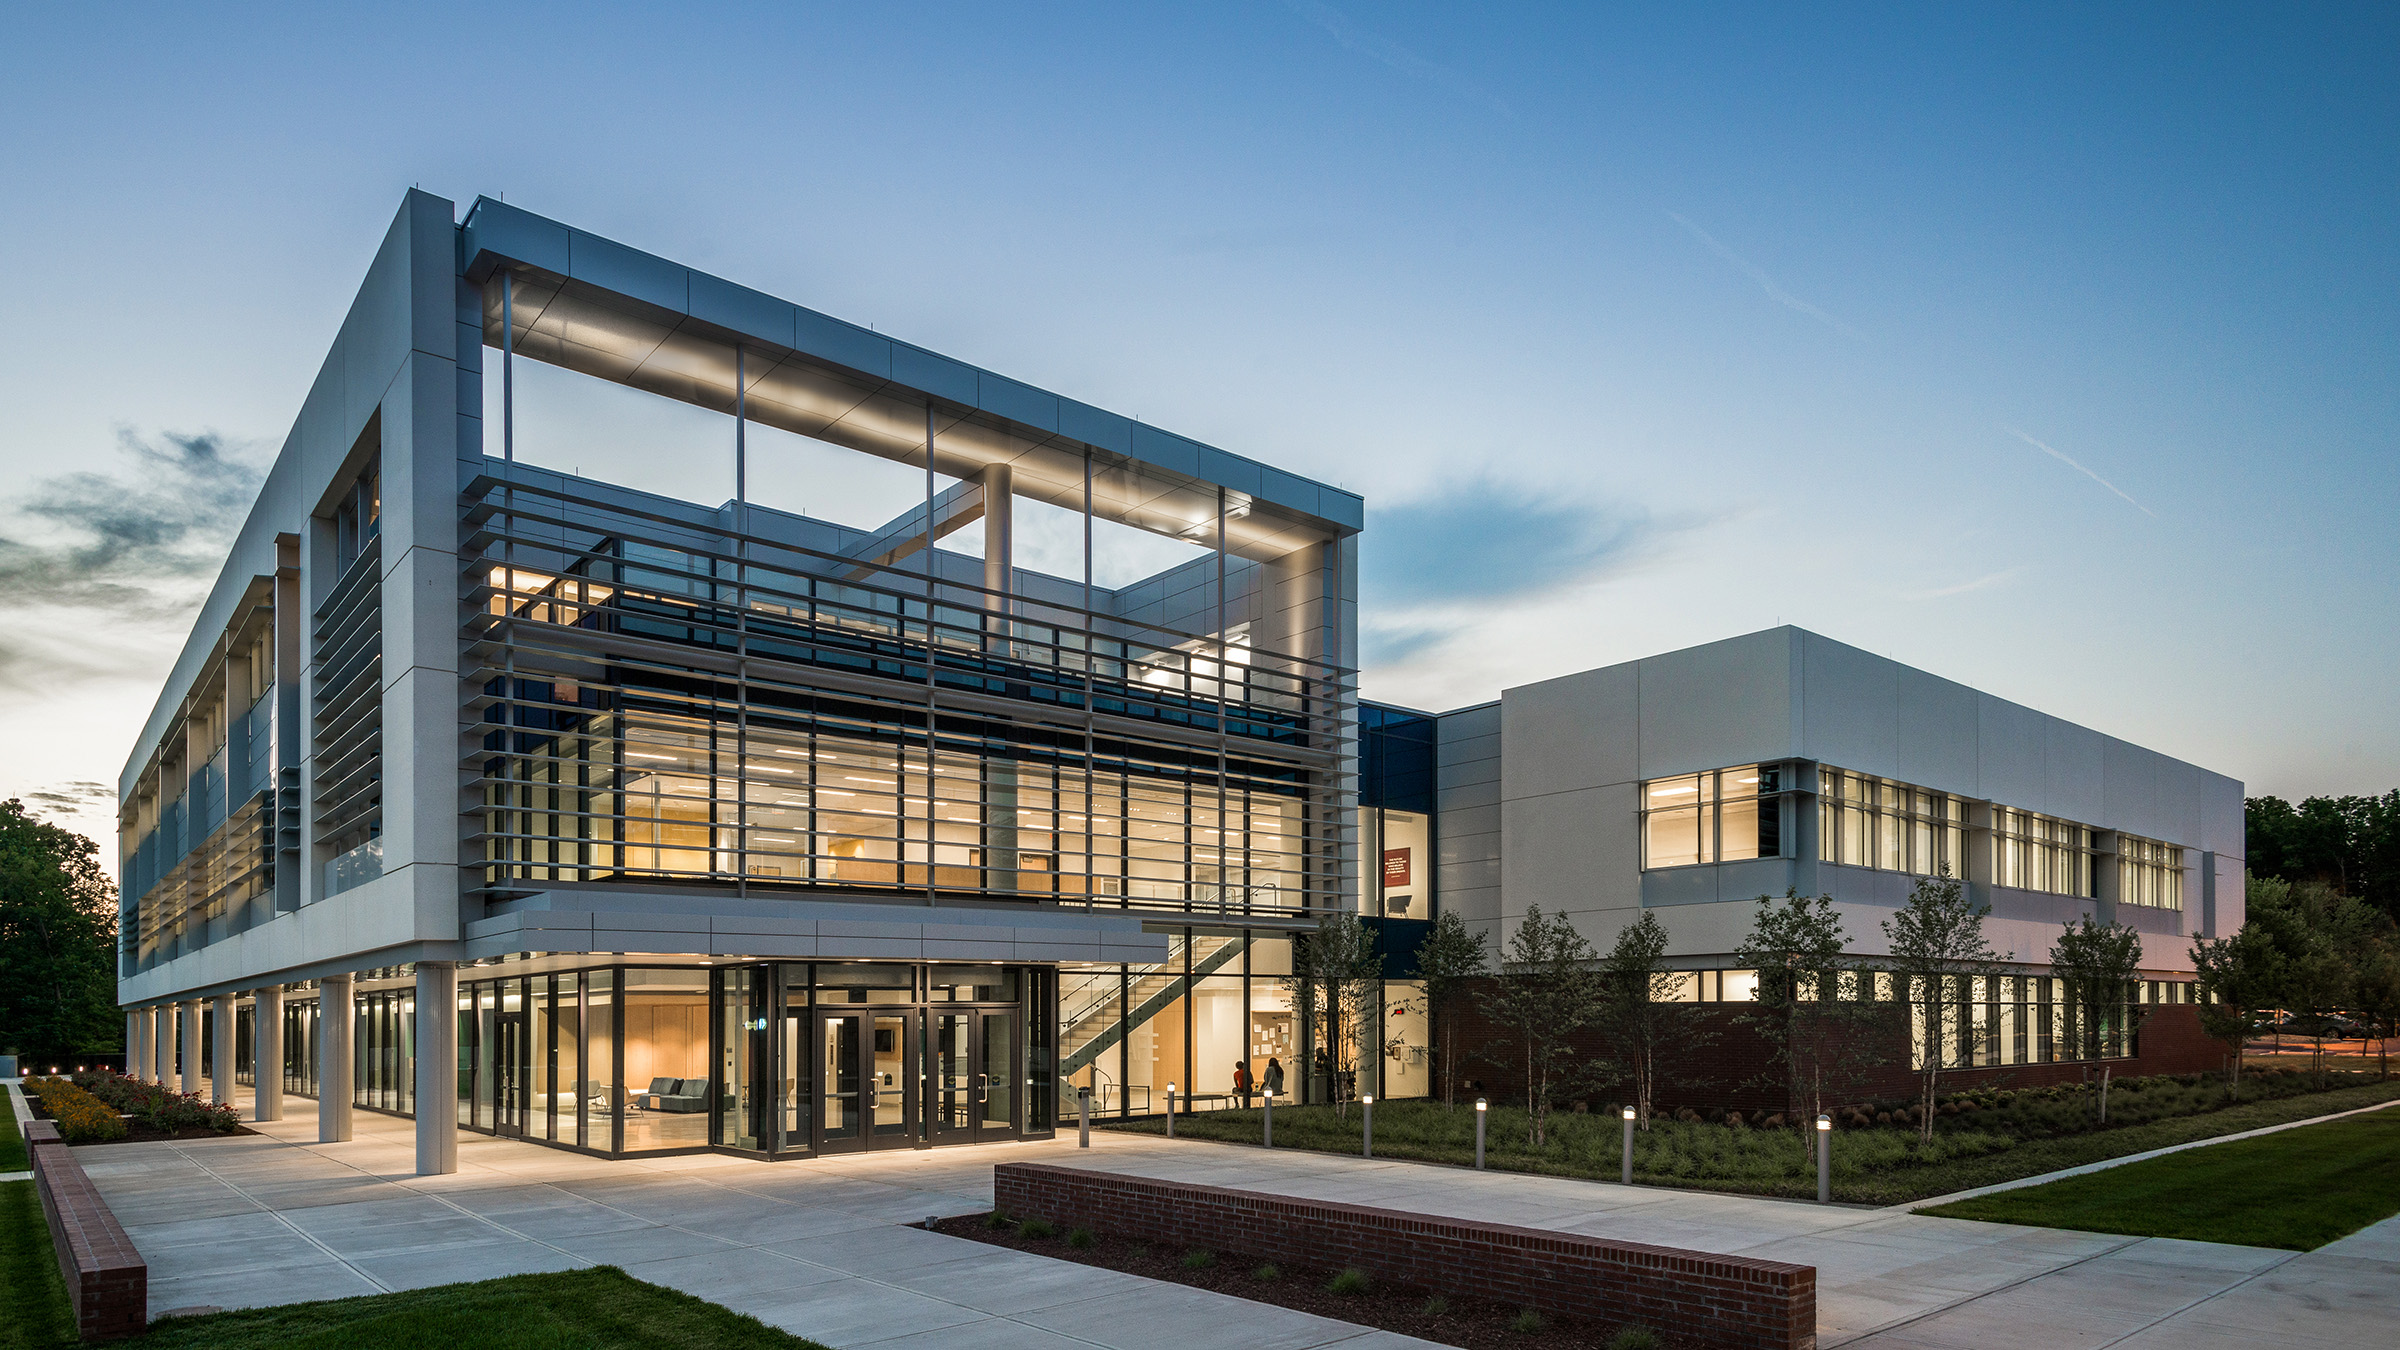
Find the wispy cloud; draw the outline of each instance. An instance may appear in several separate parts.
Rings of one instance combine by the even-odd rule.
[[[2021,567],[2010,567],[1967,581],[1947,586],[1901,593],[1903,599],[1915,601],[1938,599],[1967,593],[2002,584],[2012,579],[2025,569]]]
[[[128,464],[117,473],[82,471],[44,479],[23,497],[0,505],[0,685],[24,685],[46,676],[122,674],[147,668],[159,647],[183,637],[177,620],[199,599],[197,592],[221,567],[226,547],[254,499],[262,477],[256,466],[226,453],[224,439],[213,433],[145,437],[120,429],[118,449]]]
[[[117,794],[115,787],[95,781],[77,780],[25,792],[20,799],[43,809],[69,814],[76,814],[115,806]]]
[[[1343,48],[1373,59],[1404,75],[1432,82],[1462,97],[1486,105],[1504,117],[1515,119],[1513,109],[1501,99],[1460,73],[1422,57],[1398,43],[1365,30],[1341,12],[1319,0],[1284,0],[1286,7],[1301,18],[1329,34]]]
[[[2014,427],[2004,427],[2010,434],[2081,473],[2146,515],[2155,517],[2155,513],[2088,467],[2053,447]]]
[[[1667,216],[1712,252],[1751,278],[1770,298],[1787,307],[1817,320],[1846,336],[1862,342],[1869,340],[1860,331],[1785,290],[1764,270],[1737,253],[1683,215],[1670,211]]]
[[[1371,510],[1360,586],[1378,605],[1394,608],[1456,602],[1487,602],[1524,596],[1593,577],[1641,558],[1662,535],[1689,526],[1684,522],[1661,522],[1644,508],[1577,503],[1481,479],[1449,485],[1431,496]]]

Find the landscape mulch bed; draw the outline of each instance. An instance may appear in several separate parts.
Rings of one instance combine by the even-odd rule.
[[[236,1125],[232,1130],[220,1131],[204,1126],[187,1127],[172,1131],[162,1131],[151,1128],[128,1116],[125,1120],[128,1132],[122,1139],[79,1141],[71,1146],[80,1148],[101,1145],[224,1138],[234,1135],[251,1135],[257,1132],[245,1126]],[[39,1099],[28,1093],[26,1097],[27,1104],[37,1118],[49,1119],[50,1115],[42,1106]]]
[[[1277,1279],[1260,1279],[1264,1257],[1219,1250],[1210,1265],[1195,1269],[1182,1263],[1192,1249],[1149,1245],[1097,1231],[1089,1248],[1071,1246],[1066,1228],[1047,1238],[1022,1237],[1016,1224],[991,1227],[987,1215],[972,1215],[928,1223],[932,1231],[1054,1258],[1212,1291],[1292,1310],[1399,1333],[1466,1350],[1551,1350],[1604,1350],[1620,1328],[1544,1314],[1539,1330],[1521,1331],[1514,1326],[1523,1309],[1496,1301],[1446,1296],[1441,1312],[1429,1311],[1430,1291],[1420,1287],[1376,1282],[1364,1293],[1340,1294],[1327,1288],[1337,1271],[1278,1263]],[[1652,1328],[1661,1350],[1680,1344],[1662,1328]]]

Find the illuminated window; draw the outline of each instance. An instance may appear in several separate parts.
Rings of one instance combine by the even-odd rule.
[[[2013,808],[1994,807],[1994,881],[2001,886],[2081,897],[2092,897],[2092,832],[2087,827]]]
[[[1820,857],[1823,861],[1921,875],[1965,875],[1965,802],[1958,797],[1828,767],[1820,769]]]
[[[2119,902],[2147,907],[2180,910],[2182,906],[2182,850],[2178,846],[2125,835],[2118,835]]]
[[[1649,781],[1640,785],[1645,869],[1780,856],[1780,770],[1776,765],[1752,765]]]

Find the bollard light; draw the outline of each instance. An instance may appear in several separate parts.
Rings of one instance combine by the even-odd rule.
[[[1374,1102],[1373,1094],[1364,1094],[1361,1098],[1363,1113],[1362,1138],[1363,1142],[1363,1157],[1372,1158],[1372,1109]]]
[[[1087,1087],[1079,1087],[1078,1092],[1079,1122],[1079,1148],[1088,1149],[1090,1145],[1090,1111],[1091,1089]]]
[[[1633,1181],[1633,1165],[1634,1135],[1637,1113],[1633,1106],[1627,1105],[1621,1111],[1623,1130],[1621,1184],[1631,1185]]]
[[[1263,1147],[1272,1149],[1272,1112],[1275,1093],[1271,1087],[1264,1091],[1263,1134]]]
[[[1167,1086],[1166,1137],[1170,1139],[1174,1138],[1174,1130],[1176,1085],[1171,1081]]]
[[[1830,1203],[1830,1136],[1832,1121],[1829,1115],[1820,1113],[1815,1119],[1818,1147],[1817,1153],[1818,1175],[1817,1200],[1821,1203]]]
[[[1475,1102],[1475,1117],[1476,1139],[1474,1167],[1478,1170],[1485,1169],[1485,1141],[1488,1100],[1479,1097]]]

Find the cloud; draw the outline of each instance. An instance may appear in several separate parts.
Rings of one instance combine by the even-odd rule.
[[[2004,427],[2014,436],[2085,475],[2146,515],[2155,518],[2155,513],[2107,480],[2079,462],[2045,443],[2014,427]]]
[[[41,480],[29,493],[0,507],[0,684],[24,687],[70,674],[109,675],[148,669],[159,646],[184,636],[172,621],[189,612],[200,588],[222,567],[225,551],[257,493],[263,475],[252,464],[227,454],[224,439],[214,433],[164,435],[148,439],[121,428],[118,449],[129,462],[119,473],[76,472]]]
[[[1596,507],[1479,480],[1449,486],[1434,496],[1371,510],[1362,559],[1361,590],[1369,608],[1399,609],[1430,604],[1483,603],[1526,596],[1597,576],[1645,557],[1664,535],[1692,527],[1696,522],[1661,522],[1639,507]]]
[[[1362,29],[1341,12],[1319,0],[1283,0],[1289,10],[1330,35],[1341,47],[1379,62],[1404,75],[1434,83],[1460,96],[1485,105],[1512,121],[1516,115],[1509,105],[1470,79],[1453,70],[1426,59],[1395,42]]]
[[[76,780],[22,793],[21,800],[45,809],[72,814],[115,806],[118,791],[112,786],[94,781]]]
[[[1711,251],[1747,275],[1761,287],[1768,296],[1780,304],[1820,321],[1841,334],[1862,342],[1869,341],[1863,333],[1786,291],[1762,269],[1735,252],[1686,217],[1669,210],[1667,215]]]
[[[1918,601],[1943,598],[1971,592],[2006,582],[2023,571],[2023,567],[2010,567],[1965,582],[1947,586],[1901,593],[1903,599]]]

